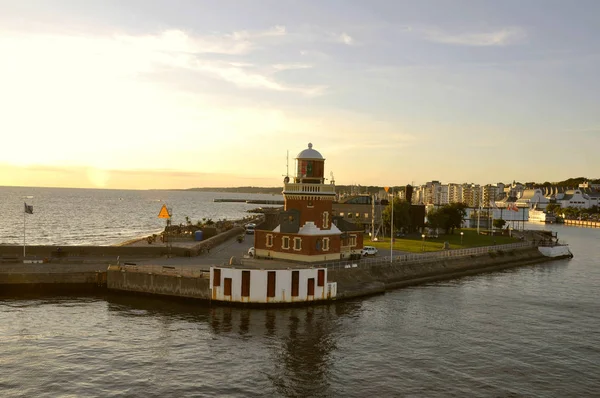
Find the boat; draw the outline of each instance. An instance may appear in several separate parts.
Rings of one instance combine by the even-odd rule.
[[[537,208],[537,206],[532,209],[529,210],[529,221],[532,222],[550,223],[551,224],[556,222],[556,216],[553,214]]]
[[[571,258],[574,256],[570,250],[569,245],[565,242],[559,242],[558,236],[556,232],[550,231],[538,231],[538,233],[542,238],[540,241],[536,242],[540,253],[547,257],[556,258],[556,259],[563,258]]]

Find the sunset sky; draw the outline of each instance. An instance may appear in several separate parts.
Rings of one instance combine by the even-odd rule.
[[[597,178],[600,141],[600,2],[594,0],[573,2],[546,0],[491,1],[368,1],[204,0],[176,1],[54,1],[0,0],[0,185],[150,189],[171,188],[280,185],[286,170],[286,153],[289,149],[290,161],[311,142],[326,158],[326,175],[333,171],[337,184],[400,185],[430,181],[487,183],[521,181],[555,181],[578,176]]]

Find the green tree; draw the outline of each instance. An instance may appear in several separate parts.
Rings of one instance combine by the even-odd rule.
[[[562,208],[560,204],[554,203],[549,203],[546,208],[547,211],[556,215],[562,213]]]
[[[449,223],[449,217],[448,212],[445,212],[443,208],[437,208],[439,209],[434,209],[427,213],[427,218],[428,226],[431,228],[437,229],[441,228],[446,230],[446,227]]]
[[[427,215],[428,223],[431,228],[442,228],[445,230],[445,234],[453,234],[456,228],[461,228],[466,212],[467,205],[463,203],[452,203],[430,211]]]
[[[399,230],[403,228],[408,229],[411,223],[410,212],[410,203],[405,200],[401,200],[398,198],[393,199],[394,219],[394,230]],[[383,211],[382,216],[383,221],[385,225],[389,228],[391,224],[392,203],[389,203]]]
[[[507,222],[503,219],[494,219],[493,224],[494,227],[498,229],[502,229],[506,223]]]

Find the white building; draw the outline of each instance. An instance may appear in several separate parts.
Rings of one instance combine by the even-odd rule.
[[[590,197],[584,193],[583,193],[581,189],[576,189],[574,190],[569,190],[562,194],[557,195],[556,202],[561,205],[562,208],[572,207],[579,208],[587,208],[591,207]],[[597,205],[597,198],[596,203]]]
[[[536,207],[539,209],[545,209],[550,202],[550,200],[544,194],[544,190],[537,188],[535,189],[528,189],[524,190],[522,195],[517,201],[518,206],[526,206],[530,208]]]

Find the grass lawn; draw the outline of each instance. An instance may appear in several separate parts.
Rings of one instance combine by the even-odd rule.
[[[444,242],[449,242],[450,249],[457,249],[491,245],[495,244],[505,244],[518,242],[517,239],[506,236],[501,236],[496,234],[493,236],[481,234],[478,235],[476,229],[465,228],[461,230],[455,230],[454,234],[441,235],[437,238],[431,238],[427,237],[423,240],[420,234],[408,235],[404,237],[395,239],[394,249],[408,252],[437,251],[443,250]],[[389,237],[373,242],[367,234],[364,238],[364,245],[374,246],[378,249],[381,255],[385,255],[385,250],[390,250],[390,239]],[[461,245],[461,231],[464,233]]]

